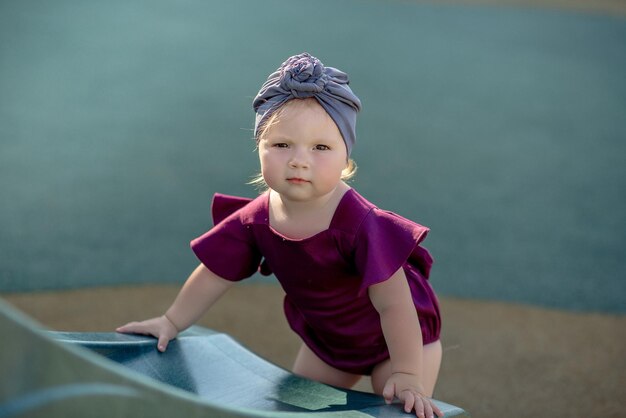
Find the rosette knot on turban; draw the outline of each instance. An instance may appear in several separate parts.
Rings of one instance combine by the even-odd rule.
[[[337,125],[346,145],[349,156],[356,139],[356,117],[361,108],[361,102],[349,87],[349,80],[347,74],[333,67],[326,67],[316,58],[307,53],[303,53],[289,58],[274,72],[269,76],[253,101],[253,107],[256,113],[254,136],[258,141],[259,126],[270,117],[272,113],[289,100],[294,99],[315,98]]]

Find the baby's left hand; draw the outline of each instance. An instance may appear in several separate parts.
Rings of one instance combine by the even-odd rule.
[[[409,413],[414,409],[417,417],[424,418],[433,418],[433,413],[440,417],[444,416],[440,409],[433,403],[432,399],[424,395],[424,390],[417,376],[409,373],[393,373],[387,381],[383,390],[383,396],[388,404],[392,402],[395,396],[404,403],[404,408],[405,412]]]

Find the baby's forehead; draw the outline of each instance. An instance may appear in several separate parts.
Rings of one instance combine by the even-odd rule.
[[[333,119],[317,101],[316,99],[294,99],[285,104],[276,114],[273,125],[296,125],[310,122],[315,124],[320,128],[326,128],[335,131],[341,136],[341,135]]]
[[[342,135],[334,121],[319,104],[305,105],[297,104],[283,108],[277,115],[274,120],[270,120],[267,128],[263,133],[262,138],[290,138],[294,137],[307,138],[323,138],[327,140],[343,143]]]
[[[328,115],[326,111],[320,104],[317,99],[312,97],[310,98],[301,99],[295,98],[287,101],[281,105],[280,110],[282,112],[292,111],[291,112],[307,111],[324,112],[322,113]]]
[[[292,99],[285,103],[277,113],[276,118],[278,123],[279,121],[293,119],[305,119],[309,120],[313,119],[317,123],[329,125],[331,127],[336,127],[336,123],[324,108],[315,98],[308,98],[306,99]]]

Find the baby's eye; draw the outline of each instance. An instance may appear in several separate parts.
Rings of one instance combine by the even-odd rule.
[[[278,148],[287,148],[288,146],[288,144],[284,143],[275,143],[271,146]]]
[[[314,149],[323,151],[326,150],[330,150],[330,147],[326,145],[320,144],[319,144],[314,147],[316,148]]]

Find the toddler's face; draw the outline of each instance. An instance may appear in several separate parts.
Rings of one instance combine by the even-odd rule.
[[[344,141],[338,128],[332,119],[315,99],[295,99],[286,103],[276,121],[264,132],[259,142],[259,154],[262,175],[270,188],[279,193],[285,198],[296,201],[313,200],[333,192],[341,180],[342,170],[347,166],[347,153]]]

